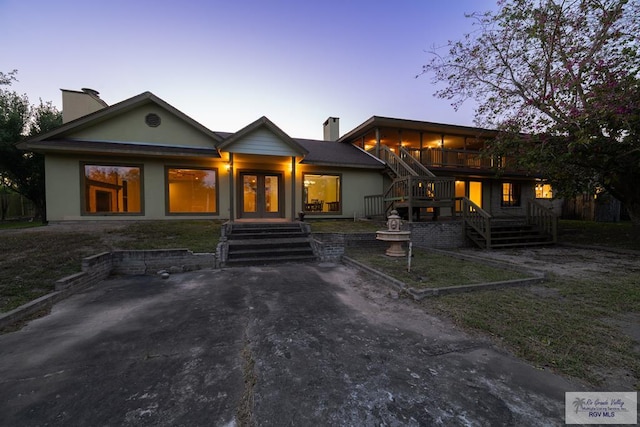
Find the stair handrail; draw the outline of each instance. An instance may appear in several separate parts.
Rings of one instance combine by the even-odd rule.
[[[466,233],[466,226],[473,228],[479,235],[485,239],[487,249],[491,249],[491,222],[492,216],[476,204],[466,197],[461,197],[461,204],[463,223],[463,233]]]
[[[415,171],[399,156],[392,151],[385,144],[380,146],[379,158],[385,162],[393,171],[397,176],[402,177],[413,175],[414,176],[420,175]],[[375,148],[368,150],[368,152],[375,155],[376,151]]]
[[[552,237],[553,243],[557,243],[557,228],[558,218],[551,210],[535,200],[529,199],[527,205],[526,213],[527,217],[527,223],[530,225],[534,225],[540,229],[540,231],[544,232]]]
[[[434,178],[437,176],[431,172],[428,168],[419,161],[412,156],[410,152],[403,147],[400,147],[399,151],[400,155],[399,157],[408,165],[415,171],[419,174],[424,176],[428,176]]]

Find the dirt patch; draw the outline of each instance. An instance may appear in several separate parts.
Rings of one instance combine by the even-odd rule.
[[[629,273],[640,272],[640,254],[629,252],[613,252],[604,250],[558,246],[552,247],[485,251],[471,250],[462,250],[461,252],[484,258],[507,262],[542,271],[559,276],[581,279],[586,278],[591,278],[595,275],[624,272]]]

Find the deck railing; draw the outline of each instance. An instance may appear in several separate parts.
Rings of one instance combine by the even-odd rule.
[[[385,194],[385,200],[390,200],[407,201],[411,199],[414,201],[429,200],[453,200],[455,196],[455,182],[454,178],[448,177],[433,177],[411,176],[396,178]]]
[[[540,230],[552,237],[553,243],[557,243],[557,216],[547,208],[534,200],[528,200],[527,207],[527,222],[528,224],[537,226]]]
[[[384,197],[381,193],[380,195],[369,195],[364,197],[364,217],[369,218],[379,216],[386,216],[386,210],[384,201]]]
[[[506,157],[497,158],[484,155],[479,151],[469,150],[461,150],[436,148],[408,149],[404,149],[412,158],[426,167],[448,167],[478,169],[491,169],[496,168],[506,170],[517,171],[512,158]]]
[[[487,249],[491,248],[491,220],[492,216],[476,204],[464,196],[461,201],[463,224],[463,236],[466,232],[466,227],[468,226],[472,228],[485,240]]]

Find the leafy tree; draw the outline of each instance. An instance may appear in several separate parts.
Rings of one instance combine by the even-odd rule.
[[[62,114],[49,102],[45,103],[41,101],[36,107],[31,106],[26,95],[20,95],[13,91],[1,88],[3,86],[10,86],[16,79],[17,70],[6,73],[0,71],[0,186],[8,187],[32,201],[36,208],[36,216],[46,221],[44,159],[43,155],[19,150],[15,144],[28,137],[48,131],[62,124]]]
[[[456,109],[467,99],[477,100],[476,119],[478,125],[505,131],[487,149],[490,154],[513,156],[519,165],[548,178],[559,195],[569,196],[585,190],[604,189],[617,198],[627,207],[636,231],[640,230],[640,48],[640,2],[630,0],[501,0],[496,12],[476,13],[467,16],[475,20],[476,31],[448,44],[446,53],[434,48],[431,59],[423,68],[423,73],[431,73],[435,83],[446,83],[435,95],[451,101]]]

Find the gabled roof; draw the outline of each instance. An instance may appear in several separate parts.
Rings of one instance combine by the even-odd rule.
[[[371,155],[357,146],[351,144],[334,141],[327,141],[303,139],[297,139],[297,142],[307,149],[308,153],[300,163],[305,164],[366,168],[372,168],[379,169],[384,167],[384,162]]]
[[[147,91],[128,99],[115,104],[66,123],[52,131],[41,134],[27,140],[24,144],[29,146],[33,143],[56,138],[61,137],[69,132],[78,130],[90,126],[139,107],[149,103],[153,103],[166,110],[212,139],[216,144],[221,142],[221,138],[215,133],[158,97]]]
[[[274,134],[297,154],[302,156],[308,154],[308,150],[288,135],[266,117],[262,115],[262,117],[230,136],[218,145],[218,149],[223,151],[235,143],[244,138],[253,132],[261,128],[265,128]]]

